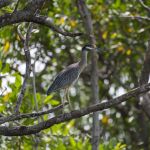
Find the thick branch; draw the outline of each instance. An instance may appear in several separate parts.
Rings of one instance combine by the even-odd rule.
[[[2,16],[0,16],[0,27],[2,27],[13,24],[17,23],[26,22],[33,22],[39,24],[44,25],[48,27],[54,31],[65,36],[68,36],[73,37],[83,35],[80,33],[71,33],[64,31],[58,27],[53,24],[51,20],[51,18],[43,16],[38,15],[34,15],[34,13],[39,7],[40,6],[43,4],[44,0],[34,0],[36,1],[31,1],[24,9],[19,11],[15,11],[14,13],[10,14],[6,14]]]
[[[48,128],[56,124],[57,124],[74,119],[84,116],[93,112],[99,111],[102,110],[107,109],[120,103],[126,101],[130,99],[128,98],[134,97],[143,93],[145,93],[150,90],[150,83],[134,89],[125,94],[122,95],[116,98],[110,100],[106,102],[101,103],[90,106],[85,109],[77,110],[75,110],[69,113],[62,114],[58,116],[52,118],[35,125],[31,126],[19,126],[13,127],[1,126],[0,129],[0,135],[9,136],[20,136],[34,134],[40,132],[40,131]]]

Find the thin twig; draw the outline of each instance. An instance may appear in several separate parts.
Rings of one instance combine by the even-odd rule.
[[[143,16],[118,16],[121,18],[129,18],[133,19],[140,20],[150,21],[150,18]]]
[[[35,77],[36,73],[35,75],[35,64],[39,56],[37,55],[34,60],[34,62],[32,66],[33,78],[32,77],[33,87],[33,93],[34,97],[35,109],[37,113],[39,111],[37,99],[36,94],[36,90]],[[38,123],[40,121],[38,118]]]
[[[20,27],[21,29],[21,25],[22,24],[18,25],[17,30],[17,32],[21,41],[24,43],[25,39],[23,35],[22,36],[21,31]]]
[[[0,124],[1,124],[12,121],[19,120],[27,118],[33,118],[38,117],[43,115],[52,113],[57,111],[61,109],[62,107],[63,109],[63,105],[62,104],[58,106],[51,109],[49,109],[47,110],[34,113],[20,114],[16,115],[15,113],[15,115],[11,115],[6,117],[1,117],[0,120]],[[64,105],[68,105],[68,101],[67,103],[66,101]]]
[[[149,12],[150,12],[150,7],[148,7],[148,6],[144,4],[143,0],[139,0],[140,4]]]
[[[18,0],[15,6],[15,8],[13,12],[13,13],[16,12],[19,5],[20,0]]]
[[[4,92],[8,89],[5,87],[5,89],[1,92],[0,96],[3,96]]]
[[[29,48],[29,43],[28,45],[29,41],[30,35],[32,28],[32,24],[29,24],[29,26],[26,34],[26,38],[24,42],[24,50],[26,61],[26,71],[23,83],[21,89],[20,93],[17,100],[14,112],[15,114],[19,113],[19,109],[21,105],[26,89],[26,87],[27,81],[30,76],[31,66],[31,60]]]

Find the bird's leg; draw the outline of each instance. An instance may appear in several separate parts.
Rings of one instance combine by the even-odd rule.
[[[61,101],[63,106],[63,115],[64,113],[64,106],[66,105],[64,105],[66,97],[67,89],[64,89],[64,94],[63,92],[64,96],[63,94]]]
[[[69,93],[69,88],[67,88],[67,101],[69,102],[69,106],[70,110],[72,110],[72,106],[71,106]]]

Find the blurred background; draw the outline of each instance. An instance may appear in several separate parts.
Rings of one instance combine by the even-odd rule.
[[[97,47],[105,51],[98,54],[98,64],[99,88],[100,101],[109,100],[126,92],[133,88],[137,87],[144,59],[144,56],[150,35],[150,25],[148,20],[133,18],[136,16],[149,16],[148,12],[145,10],[137,0],[87,0],[86,2],[92,17]],[[70,64],[78,61],[80,57],[82,46],[88,42],[87,36],[73,37],[65,37],[53,31],[47,27],[34,24],[33,29],[29,43],[32,61],[32,65],[36,56],[39,55],[39,57],[35,64],[36,89],[37,91],[36,95],[38,103],[39,110],[49,109],[58,105],[61,103],[60,94],[59,92],[46,96],[46,91],[48,87],[52,82],[56,74]],[[100,150],[121,150],[125,149],[134,150],[141,150],[150,149],[149,143],[150,129],[150,123],[144,112],[140,108],[139,102],[134,97],[131,100],[106,110],[99,112],[99,120],[101,123],[100,146]],[[78,150],[91,149],[91,137],[92,115],[88,115],[81,118],[67,122],[55,125],[49,129],[44,130],[37,135],[39,137],[36,141],[35,135],[19,137],[0,137],[0,150],[13,149],[19,149],[28,150],[38,148],[40,150],[72,150],[76,149]],[[25,58],[23,49],[23,45],[17,33],[17,24],[1,28],[0,33],[0,113],[7,115],[12,113],[21,87],[25,71]],[[85,32],[82,20],[80,16],[76,5],[76,1],[61,0],[53,0],[45,4],[42,9],[41,14],[50,17],[54,24],[67,31],[72,32]],[[81,75],[77,84],[71,88],[70,95],[72,105],[74,109],[84,108],[92,104],[91,91],[91,76],[90,67],[91,69],[90,52],[88,55],[88,66]],[[21,108],[21,113],[27,113],[35,111],[35,107],[33,91],[33,73],[31,73],[31,77],[27,85],[27,89],[23,101]],[[0,9],[0,15],[7,13],[11,13],[14,9],[15,3]],[[20,123],[26,125],[38,123],[36,119],[23,119]],[[26,33],[28,23],[22,23],[21,28],[22,34]],[[21,0],[17,9],[23,9],[27,2],[26,0]],[[44,116],[44,120],[59,114],[61,111]],[[68,106],[65,106],[65,112],[69,111]],[[150,1],[145,1],[145,4],[150,5]],[[132,18],[128,16],[133,16]]]

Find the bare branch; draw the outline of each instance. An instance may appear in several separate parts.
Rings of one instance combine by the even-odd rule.
[[[61,34],[65,36],[76,37],[76,36],[80,36],[83,34],[81,33],[72,33],[64,31],[56,26],[52,23],[51,18],[43,16],[38,15],[33,17],[29,20],[31,21],[35,23],[36,23],[47,26],[48,27],[54,31]]]
[[[145,54],[145,57],[143,67],[141,73],[140,80],[139,81],[140,85],[148,83],[149,78],[150,74],[150,39],[148,42],[147,50]]]
[[[144,4],[143,0],[139,0],[140,4],[149,12],[150,12],[150,7],[148,7],[148,6]]]
[[[150,90],[150,83],[143,85],[140,87],[138,87],[116,98],[110,100],[106,102],[101,103],[90,106],[84,109],[76,110],[73,111],[69,113],[62,114],[58,116],[51,118],[45,121],[41,122],[38,124],[31,126],[16,126],[14,127],[0,126],[0,135],[9,136],[20,136],[34,134],[39,132],[42,130],[49,128],[54,125],[57,124],[64,122],[81,117],[94,112],[110,108],[110,107],[115,106],[120,103],[125,101],[129,100],[129,98],[138,96],[139,95],[143,93],[145,93]]]
[[[32,29],[32,25],[30,23],[26,34],[26,38],[24,42],[24,49],[26,61],[26,71],[22,87],[21,86],[21,90],[16,103],[15,110],[14,109],[15,114],[18,114],[19,113],[19,109],[21,105],[26,89],[26,87],[27,81],[30,76],[31,66],[31,61],[29,48],[28,41],[29,43],[30,34]]]
[[[119,16],[122,18],[129,18],[134,20],[135,19],[139,21],[143,20],[148,21],[150,21],[150,18],[142,16]]]
[[[23,35],[21,33],[21,28],[20,30],[21,25],[18,25],[17,30],[17,32],[21,41],[24,43],[25,39]]]
[[[79,10],[79,12],[81,16],[84,23],[85,31],[86,29],[86,34],[88,35],[89,41],[91,44],[95,46],[96,44],[96,40],[94,35],[93,28],[92,18],[89,10],[88,9],[86,4],[84,0],[77,0],[77,6]],[[93,104],[96,104],[100,102],[99,97],[99,88],[98,81],[99,79],[98,74],[97,57],[98,59],[97,54],[95,50],[93,50],[91,56],[91,62],[92,66],[91,71],[91,88],[92,92]],[[94,113],[93,114],[93,119],[92,136],[92,150],[97,150],[98,148],[99,142],[100,130],[99,113],[100,112],[96,112]]]
[[[34,97],[35,107],[36,112],[38,112],[38,106],[36,94],[36,90],[35,79],[35,64],[39,56],[38,55],[36,56],[35,57],[32,67],[33,76],[32,80],[33,84],[33,93]]]
[[[150,39],[148,42],[147,50],[145,54],[145,57],[143,67],[142,69],[140,78],[139,83],[140,85],[148,83],[150,75]],[[150,93],[147,93],[143,95],[142,98],[141,105],[143,110],[146,114],[149,119],[150,119],[150,100],[149,102],[150,98]]]
[[[63,109],[63,105],[62,104],[58,106],[48,110],[44,111],[37,112],[35,113],[21,114],[16,115],[16,114],[11,115],[6,117],[1,117],[0,120],[0,124],[1,124],[12,121],[19,120],[27,118],[33,118],[41,116],[47,114],[55,112],[61,109],[62,107]],[[65,102],[64,105],[67,105],[68,103],[69,102]]]
[[[15,6],[15,8],[13,12],[13,13],[16,12],[19,5],[20,0],[17,0],[17,2]]]

